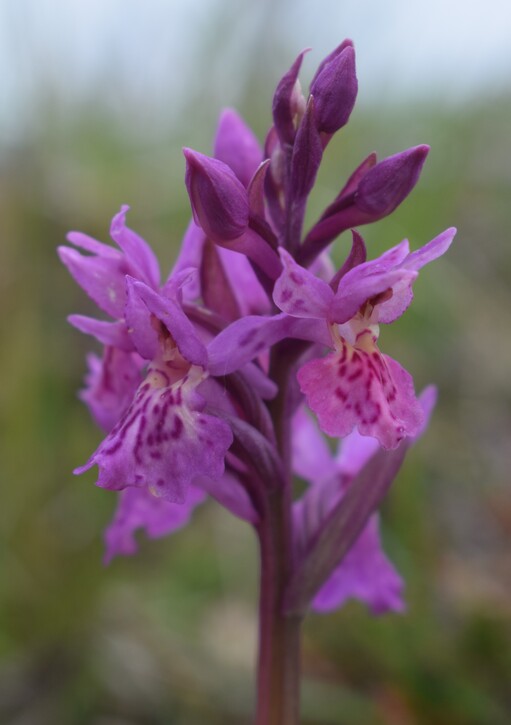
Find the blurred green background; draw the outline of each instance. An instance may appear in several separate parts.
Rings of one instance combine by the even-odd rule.
[[[509,56],[497,57],[503,26],[510,27],[505,4],[490,0],[484,14],[456,2],[420,4],[421,29],[400,0],[389,3],[387,14],[375,2],[338,4],[322,0],[311,11],[304,2],[244,3],[221,1],[119,3],[14,0],[0,5],[3,74],[0,161],[1,506],[0,511],[0,722],[12,724],[176,725],[250,723],[252,713],[257,589],[257,551],[253,532],[212,503],[198,511],[191,526],[169,539],[142,543],[139,556],[102,568],[102,532],[112,513],[116,495],[93,487],[94,471],[76,480],[71,473],[102,439],[76,395],[85,373],[85,355],[95,344],[65,324],[68,313],[94,314],[94,307],[59,264],[54,249],[73,228],[107,241],[110,219],[123,202],[133,205],[128,222],[157,249],[165,274],[175,256],[190,213],[183,183],[182,144],[208,153],[221,106],[234,103],[262,138],[270,122],[271,95],[277,80],[303,46],[315,44],[302,75],[305,88],[319,60],[346,35],[354,38],[359,58],[360,100],[349,125],[329,147],[309,211],[311,221],[334,196],[356,164],[373,149],[382,157],[423,141],[433,147],[419,186],[392,217],[362,231],[373,256],[408,235],[414,249],[448,226],[458,226],[458,238],[446,257],[425,271],[417,283],[414,305],[396,325],[381,332],[381,347],[413,373],[418,388],[435,381],[441,398],[429,432],[411,453],[382,511],[386,549],[407,582],[408,614],[374,619],[357,602],[330,616],[310,616],[305,625],[303,648],[303,722],[307,725],[502,725],[511,721],[511,505],[510,493],[511,351],[507,313],[511,306],[511,97]],[[494,53],[477,52],[467,22]],[[347,252],[348,240],[341,237],[333,252],[339,262]]]

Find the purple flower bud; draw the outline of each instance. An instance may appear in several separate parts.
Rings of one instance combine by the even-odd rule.
[[[326,65],[336,58],[347,47],[353,47],[353,41],[350,39],[346,39],[338,46],[328,55],[321,61],[311,82],[311,86],[313,84]]]
[[[355,54],[352,45],[346,45],[339,54],[334,56],[330,61],[326,63],[313,80],[310,90],[315,100],[316,120],[318,131],[331,135],[344,126],[347,122],[355,103],[358,87],[355,69]]]
[[[211,158],[185,147],[183,151],[187,162],[185,181],[190,199],[193,215],[196,222],[210,239],[218,243],[232,240],[238,238],[247,230],[249,213],[247,193],[244,187],[230,167],[218,160]]]
[[[303,113],[305,105],[298,83],[298,75],[303,59],[303,57],[307,50],[303,50],[299,55],[287,73],[283,76],[278,85],[274,94],[272,107],[274,123],[277,132],[281,143],[285,143],[292,144],[296,133],[296,118]]]
[[[377,221],[387,216],[397,208],[412,190],[417,182],[429,149],[428,145],[420,145],[389,157],[373,166],[374,158],[371,154],[356,171],[342,191],[309,232],[298,255],[298,261],[306,266],[336,237],[347,229]]]
[[[416,184],[429,150],[429,145],[420,145],[386,158],[369,170],[359,184],[355,197],[355,202],[358,209],[379,218],[390,214],[408,195]]]

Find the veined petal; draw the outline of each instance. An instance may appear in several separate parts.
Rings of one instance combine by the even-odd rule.
[[[335,295],[327,283],[296,263],[289,253],[280,248],[280,254],[283,265],[283,270],[275,285],[273,297],[276,305],[284,312],[295,317],[306,318],[327,319],[328,311]]]
[[[385,449],[394,449],[405,436],[413,436],[420,427],[423,417],[421,407],[415,396],[412,377],[392,359],[383,355],[376,349],[371,352],[353,348],[344,340],[341,352],[334,352],[321,359],[315,359],[307,363],[298,372],[298,381],[310,407],[317,415],[320,427],[328,435],[342,437],[347,436],[356,426],[361,434],[377,438]]]
[[[232,442],[232,433],[227,422],[201,412],[204,401],[194,390],[204,377],[204,371],[198,367],[191,367],[188,373],[174,384],[171,380],[172,370],[168,374],[164,365],[150,367],[146,380],[139,388],[131,405],[124,415],[85,465],[74,471],[79,474],[97,464],[100,472],[97,485],[114,490],[135,486],[148,488],[156,495],[174,502],[184,501],[188,486],[199,476],[208,476],[214,479],[223,476],[225,455]]]
[[[135,488],[131,487],[120,492],[118,506],[112,521],[105,531],[105,543],[106,547],[104,563],[108,564],[116,555],[131,555],[137,552],[138,546],[134,535],[137,529],[143,529],[149,538],[159,538],[175,531],[187,524],[194,510],[206,497],[205,492],[194,486],[190,486],[185,502],[181,503],[173,503],[155,496],[146,489]]]

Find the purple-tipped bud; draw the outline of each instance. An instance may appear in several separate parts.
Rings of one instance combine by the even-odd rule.
[[[230,167],[218,160],[211,158],[187,148],[183,149],[187,164],[185,179],[195,221],[200,225],[207,236],[213,241],[220,243],[238,238],[248,229],[249,210],[247,193],[244,187]]]
[[[321,61],[311,82],[311,86],[315,82],[317,78],[325,66],[341,54],[344,49],[349,46],[353,47],[353,41],[350,39],[346,39],[338,46],[328,55]]]
[[[302,119],[296,136],[291,163],[291,194],[294,200],[304,200],[312,190],[321,161],[323,150],[321,141],[315,120],[314,98],[310,97],[305,114]]]
[[[299,55],[287,73],[283,76],[278,85],[274,94],[272,108],[274,123],[277,132],[281,143],[285,143],[292,144],[295,136],[297,123],[305,108],[305,102],[302,95],[298,81],[298,75],[304,55],[308,51],[304,50]]]
[[[214,157],[227,164],[234,172],[243,185],[247,187],[253,175],[263,158],[261,147],[256,137],[240,116],[232,109],[225,109],[220,117],[214,144]]]
[[[358,187],[355,197],[355,204],[358,209],[377,218],[381,218],[391,213],[409,194],[417,182],[430,147],[426,145],[420,145],[389,157],[377,164],[365,174]]]
[[[389,157],[374,165],[375,157],[372,155],[365,160],[354,173],[340,194],[326,210],[316,225],[310,230],[297,257],[299,262],[306,266],[337,236],[347,229],[377,221],[387,216],[397,208],[412,190],[417,182],[429,149],[428,145],[420,145]]]
[[[333,57],[318,73],[312,83],[310,90],[315,100],[316,120],[318,130],[330,135],[334,133],[345,125],[348,120],[355,103],[358,87],[355,68],[355,54],[352,45],[345,45],[341,52]]]

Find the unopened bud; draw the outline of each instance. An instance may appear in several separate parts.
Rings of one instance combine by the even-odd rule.
[[[376,218],[381,218],[391,213],[409,194],[417,182],[429,150],[428,145],[420,145],[389,157],[378,163],[365,174],[358,187],[355,197],[355,205],[361,211],[371,215]]]
[[[246,231],[248,226],[249,210],[247,193],[244,187],[230,167],[218,160],[211,158],[187,148],[183,152],[187,162],[185,180],[195,221],[200,225],[207,236],[213,241],[220,243],[238,238]]]
[[[347,122],[354,106],[357,94],[358,86],[355,69],[355,54],[353,48],[350,44],[344,48],[342,52],[325,65],[313,82],[310,89],[315,101],[316,119],[318,131],[331,135],[344,126]]]

